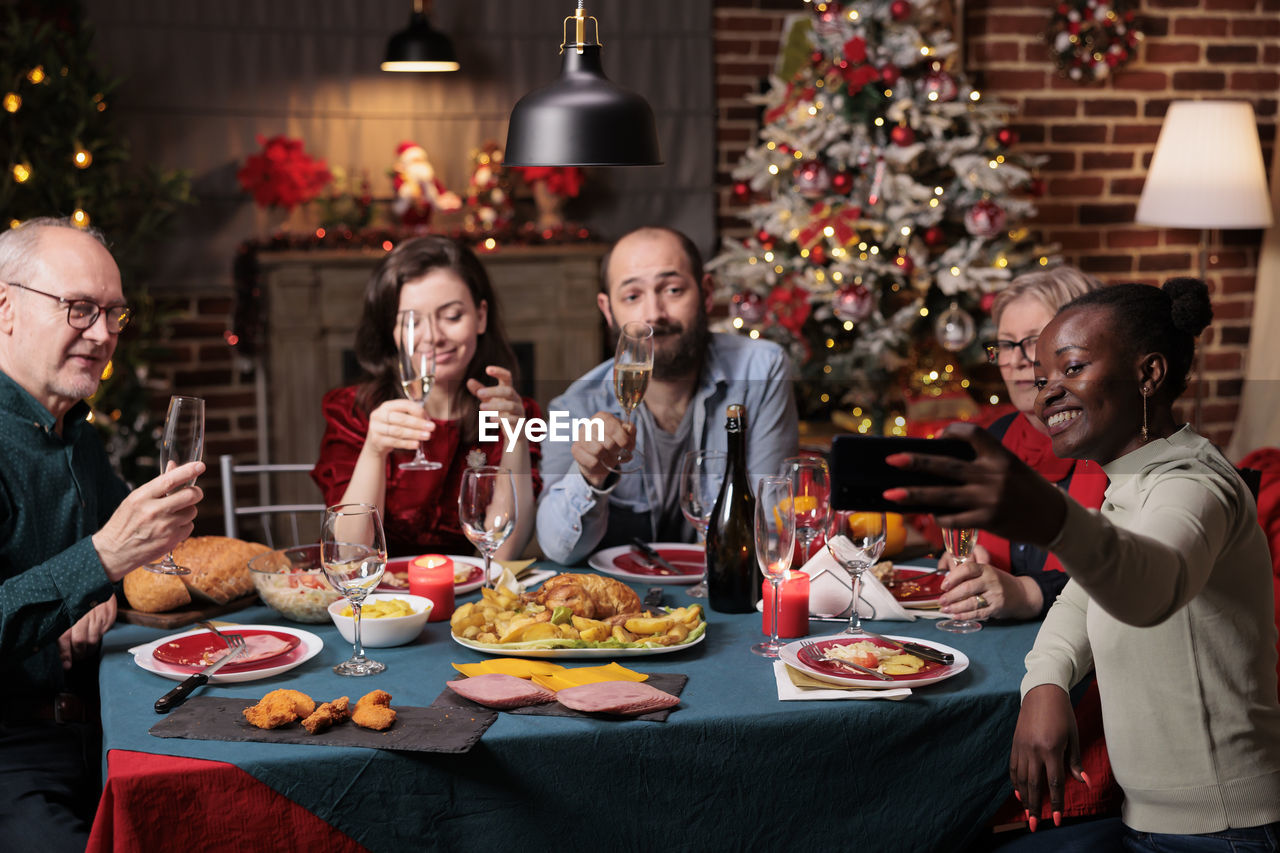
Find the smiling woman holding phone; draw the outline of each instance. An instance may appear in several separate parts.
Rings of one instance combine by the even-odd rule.
[[[1055,455],[1099,462],[1110,480],[1101,512],[1086,510],[1011,454],[989,435],[969,425],[953,425],[944,434],[969,440],[978,454],[973,462],[906,453],[887,460],[905,469],[949,476],[957,485],[890,489],[886,499],[950,506],[938,520],[948,526],[975,526],[1046,548],[1058,557],[1071,580],[1050,610],[1027,662],[1022,705],[1010,759],[1010,776],[1034,829],[1044,794],[1060,814],[1066,775],[1081,779],[1076,728],[1068,691],[1092,670],[1096,671],[1112,767],[1125,795],[1121,817],[1051,832],[1052,849],[1062,849],[1076,832],[1089,833],[1091,849],[1280,851],[1280,705],[1277,701],[1275,632],[1269,555],[1252,496],[1234,468],[1209,441],[1174,420],[1172,405],[1184,390],[1197,337],[1212,317],[1206,285],[1196,279],[1173,279],[1160,288],[1131,283],[1097,290],[1066,305],[1037,340],[1037,413],[1048,425]]]

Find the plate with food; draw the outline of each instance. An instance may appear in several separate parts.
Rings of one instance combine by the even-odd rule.
[[[669,568],[647,558],[629,545],[604,549],[590,556],[587,564],[597,571],[628,581],[667,584],[691,584],[701,580],[705,571],[705,551],[701,545],[667,542],[663,543],[653,543],[649,546],[668,564]]]
[[[891,564],[882,574],[877,565],[876,575],[893,597],[905,607],[912,607],[922,609],[937,609],[943,592],[942,583],[947,574],[934,569]]]
[[[700,604],[677,608],[644,608],[634,590],[619,580],[587,573],[568,573],[552,576],[536,592],[517,594],[508,589],[482,590],[481,601],[462,604],[451,616],[451,634],[456,643],[484,653],[515,657],[564,658],[627,657],[671,653],[700,643],[705,635],[706,625]]]
[[[883,638],[838,635],[831,637],[808,639],[787,644],[780,651],[780,658],[789,665],[815,678],[832,683],[867,688],[918,687],[936,683],[956,675],[968,668],[969,660],[961,651],[933,641],[923,642],[917,638],[888,636]],[[896,640],[923,646],[954,656],[954,664],[943,664],[908,653],[892,641]],[[891,680],[885,681],[859,672],[846,664],[860,665],[889,676]]]
[[[209,631],[184,635],[156,646],[152,654],[158,662],[189,668],[189,672],[196,672],[224,657],[229,651],[227,642],[220,636]],[[301,644],[301,636],[279,630],[237,629],[233,631],[244,638],[246,647],[234,662],[227,664],[220,672],[235,672],[250,671],[265,663],[288,653]]]
[[[474,591],[482,585],[483,571],[483,560],[475,557],[452,555],[447,555],[454,565],[454,595],[461,595]],[[410,564],[420,557],[389,558],[384,574],[377,591],[384,592],[392,592],[409,591],[408,574]],[[501,568],[495,561],[492,570],[496,577],[501,572]]]
[[[316,635],[305,630],[273,625],[229,625],[223,628],[225,633],[240,633],[248,640],[253,637],[270,636],[282,642],[296,641],[287,651],[260,659],[228,664],[211,677],[211,683],[235,683],[259,680],[291,670],[314,657],[323,647],[323,641]],[[205,642],[204,638],[213,638],[220,648],[226,648],[205,628],[164,637],[147,644],[130,649],[136,664],[145,670],[169,679],[180,681],[203,668],[203,664],[181,663],[170,663],[160,658],[168,656],[168,651],[161,651],[159,658],[155,652],[162,647],[177,654],[184,654],[178,650],[195,647]]]

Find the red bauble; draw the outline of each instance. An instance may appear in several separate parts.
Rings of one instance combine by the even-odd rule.
[[[912,5],[906,0],[894,0],[890,7],[890,12],[893,19],[900,22],[906,20],[912,13]]]
[[[817,244],[809,252],[808,260],[815,265],[821,265],[825,263],[827,259],[826,253],[824,248],[821,244]]]
[[[874,307],[874,299],[871,293],[866,287],[859,285],[854,285],[842,289],[836,293],[832,301],[832,312],[839,320],[857,323],[862,321],[869,317]]]
[[[756,235],[757,241],[761,243],[771,242],[772,236],[766,229],[760,229]]]
[[[749,184],[745,182],[737,182],[734,186],[733,191],[735,196],[739,198],[745,198],[749,195],[750,189]]]
[[[749,291],[734,293],[729,306],[729,314],[736,319],[741,319],[747,326],[753,326],[759,323],[765,318],[767,311],[763,298],[754,292]]]
[[[783,144],[778,144],[776,150],[782,154],[787,154],[791,153],[791,149],[789,145],[782,143]]]
[[[1043,196],[1046,190],[1046,186],[1045,181],[1041,178],[1033,178],[1029,185],[1029,191],[1032,196],[1037,197]]]
[[[944,71],[936,70],[928,73],[924,80],[923,89],[926,95],[932,95],[934,101],[947,102],[955,99],[958,93],[958,86],[954,78]]]
[[[897,83],[901,76],[901,70],[895,65],[890,63],[885,65],[880,70],[880,78],[885,85],[891,87]]]
[[[913,144],[916,140],[916,135],[914,130],[908,125],[897,125],[891,130],[890,137],[894,144],[904,147]]]
[[[1016,132],[1010,128],[1005,127],[997,131],[995,137],[997,142],[1002,146],[1007,148],[1015,145],[1018,141],[1018,136]]]
[[[915,267],[914,261],[909,255],[903,254],[899,254],[894,258],[893,262],[904,275],[909,275],[914,271]]]
[[[932,226],[923,233],[922,238],[926,246],[933,247],[937,246],[943,240],[944,234],[943,229],[937,226]]]
[[[820,65],[824,60],[824,54],[820,51],[812,51],[810,58],[812,65]]]
[[[832,185],[832,179],[826,166],[817,160],[810,160],[803,163],[794,173],[794,180],[797,191],[806,198],[818,198],[826,194]]]
[[[984,199],[979,201],[967,211],[964,217],[964,223],[966,228],[971,235],[986,239],[994,236],[1004,229],[1007,221],[1007,212],[995,202],[989,199]]]
[[[832,189],[840,194],[847,194],[852,187],[853,180],[851,174],[847,172],[840,172],[832,177],[831,182]]]

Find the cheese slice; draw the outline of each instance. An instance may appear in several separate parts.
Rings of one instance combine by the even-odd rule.
[[[496,658],[477,663],[463,664],[455,663],[451,665],[459,672],[469,677],[487,674],[503,674],[527,679],[536,674],[545,675],[553,674],[565,669],[563,666],[536,659],[504,658]]]

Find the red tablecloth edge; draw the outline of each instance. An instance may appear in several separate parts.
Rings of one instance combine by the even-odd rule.
[[[243,851],[288,849],[311,849],[349,853],[369,853],[365,848],[314,814],[230,763],[122,750],[108,752],[108,772],[86,853],[137,852],[172,850],[231,849]]]

